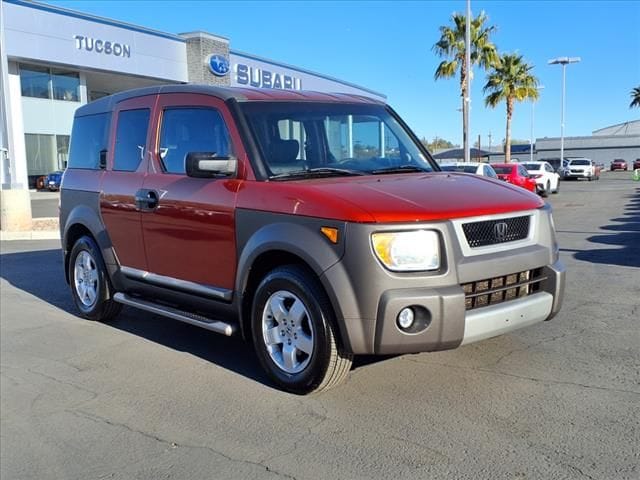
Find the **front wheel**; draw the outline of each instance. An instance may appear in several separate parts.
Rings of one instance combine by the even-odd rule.
[[[338,343],[332,307],[323,289],[311,273],[296,264],[275,268],[260,283],[253,298],[252,319],[252,338],[259,361],[272,380],[285,390],[298,394],[304,394],[326,390],[342,382],[348,374],[352,361],[352,355],[343,351]]]
[[[68,276],[74,302],[83,317],[94,321],[107,321],[112,319],[120,312],[122,305],[114,301],[112,297],[113,290],[111,286],[103,259],[98,246],[90,236],[83,236],[75,242],[70,254]]]

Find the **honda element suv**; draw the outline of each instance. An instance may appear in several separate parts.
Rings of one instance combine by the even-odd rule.
[[[561,307],[565,274],[559,256],[550,207],[531,192],[495,179],[441,170],[394,110],[379,101],[355,95],[174,85],[138,89],[99,99],[76,110],[68,165],[62,184],[60,220],[66,278],[81,317],[108,322],[126,305],[226,335],[240,335],[252,342],[262,367],[279,387],[300,394],[329,389],[347,376],[354,354],[398,354],[451,349],[553,318]]]

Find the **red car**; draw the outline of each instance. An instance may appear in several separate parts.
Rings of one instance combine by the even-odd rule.
[[[633,162],[633,170],[640,169],[640,157]]]
[[[536,180],[530,176],[523,165],[514,163],[505,163],[503,164],[492,164],[493,167],[499,179],[503,180],[507,182],[524,188],[535,193],[537,190]]]
[[[610,169],[612,171],[618,170],[622,170],[626,171],[628,170],[628,166],[626,161],[622,159],[614,159],[611,164]]]

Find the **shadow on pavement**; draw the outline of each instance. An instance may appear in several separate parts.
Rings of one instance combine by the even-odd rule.
[[[640,267],[640,188],[636,188],[636,193],[628,196],[629,200],[625,206],[623,216],[611,219],[612,224],[601,226],[601,230],[607,231],[612,233],[597,234],[587,238],[588,242],[615,247],[610,249],[577,250],[573,249],[560,249],[566,252],[573,252],[574,258],[587,262],[635,267]]]
[[[239,337],[228,338],[200,328],[131,308],[125,307],[119,316],[107,325],[173,349],[191,354],[268,386],[273,386],[259,365],[252,348]],[[15,287],[75,316],[77,312],[63,274],[62,255],[59,249],[2,254],[0,258],[0,276]]]

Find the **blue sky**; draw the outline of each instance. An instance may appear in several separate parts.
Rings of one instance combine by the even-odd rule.
[[[173,33],[201,30],[229,37],[232,48],[327,74],[385,93],[389,101],[420,137],[440,137],[461,143],[461,118],[458,79],[434,81],[433,74],[440,60],[430,50],[438,38],[438,26],[448,23],[453,11],[464,11],[466,3],[462,1],[363,1],[352,2],[310,1],[303,2],[181,1],[53,1],[49,3]],[[484,9],[498,30],[493,40],[502,52],[517,52],[535,66],[534,73],[545,87],[535,109],[535,137],[560,136],[561,66],[547,66],[547,60],[560,56],[580,56],[583,62],[567,67],[567,102],[565,136],[588,135],[592,131],[609,125],[640,118],[640,109],[629,110],[629,91],[640,84],[640,1],[489,1],[471,0],[473,15]],[[472,91],[471,136],[474,141],[480,133],[485,148],[491,131],[493,146],[505,137],[505,107],[484,108],[482,88],[486,74],[476,68]],[[516,104],[512,130],[513,138],[529,139],[531,123],[531,103]]]

